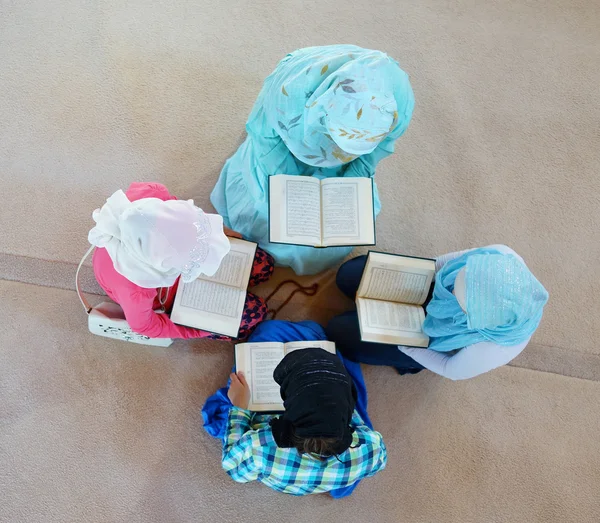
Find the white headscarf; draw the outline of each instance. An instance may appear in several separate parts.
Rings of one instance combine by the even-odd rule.
[[[88,240],[92,245],[106,249],[117,272],[140,287],[148,288],[167,287],[173,285],[179,275],[185,283],[192,281],[202,274],[211,276],[217,271],[222,260],[230,249],[230,243],[223,230],[223,221],[220,215],[205,213],[193,204],[193,200],[173,200],[165,201],[155,198],[146,198],[130,202],[123,191],[119,190],[109,197],[103,207],[94,211],[92,216],[97,225],[89,231]]]

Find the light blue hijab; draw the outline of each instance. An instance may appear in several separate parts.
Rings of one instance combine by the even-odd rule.
[[[470,251],[455,259],[446,263],[436,275],[433,297],[427,307],[427,314],[423,330],[430,338],[430,349],[442,352],[452,351],[478,342],[489,341],[506,346],[516,345],[528,339],[539,325],[544,307],[548,299],[548,293],[520,259],[511,254],[503,254],[492,248],[481,248]],[[465,281],[466,287],[466,314],[462,309],[453,293],[455,280],[462,267],[466,267]]]
[[[407,130],[413,111],[414,99],[408,76],[393,59],[382,52],[349,45],[332,45],[300,49],[286,56],[266,80],[246,124],[247,139],[226,163],[211,196],[211,201],[228,226],[254,241],[274,256],[278,265],[291,266],[297,274],[315,274],[341,262],[352,249],[347,247],[330,247],[325,249],[270,243],[268,227],[268,181],[270,176],[280,174],[322,177],[374,177],[377,163],[394,151],[394,142]],[[374,206],[376,216],[381,207],[375,184]]]

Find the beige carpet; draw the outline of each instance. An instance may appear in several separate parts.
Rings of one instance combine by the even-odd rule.
[[[388,0],[335,2],[167,0],[22,2],[0,2],[0,196],[0,372],[0,522],[362,521],[387,522],[599,522],[599,426],[600,346],[597,342],[600,312],[600,175],[600,4],[595,0],[420,1]],[[393,156],[381,164],[377,176],[384,208],[378,223],[378,247],[421,256],[503,241],[521,253],[552,295],[543,322],[531,345],[511,366],[460,384],[428,374],[400,379],[387,368],[366,368],[374,421],[385,437],[391,455],[387,471],[362,485],[352,498],[335,503],[324,496],[297,499],[275,494],[259,485],[237,486],[219,470],[219,447],[201,431],[197,410],[206,396],[224,381],[231,360],[231,347],[218,343],[182,343],[164,351],[113,343],[87,335],[72,287],[74,265],[85,250],[91,212],[111,193],[135,180],[157,180],[208,209],[208,196],[223,163],[243,138],[243,124],[264,78],[286,52],[304,46],[341,42],[388,51],[410,75],[417,99],[414,120]],[[314,300],[297,299],[284,315],[323,321],[349,305],[332,286],[332,272],[319,276],[323,288]],[[89,270],[84,276],[86,290],[97,291]]]
[[[6,282],[0,284],[2,318],[0,364],[1,403],[0,468],[0,521],[13,522],[277,522],[356,521],[391,522],[595,522],[600,520],[600,456],[599,383],[523,369],[505,368],[469,381],[452,382],[428,373],[400,378],[391,369],[365,367],[373,422],[384,436],[389,452],[389,464],[385,471],[360,485],[351,498],[337,502],[325,495],[299,499],[276,493],[261,485],[236,485],[220,469],[220,445],[202,431],[199,410],[205,398],[225,381],[233,360],[229,343],[180,343],[166,350],[109,341],[87,334],[74,292]]]

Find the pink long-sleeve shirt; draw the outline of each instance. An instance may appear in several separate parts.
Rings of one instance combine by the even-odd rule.
[[[120,305],[130,326],[136,332],[154,338],[201,338],[210,335],[210,333],[188,327],[177,325],[171,321],[168,315],[154,312],[161,307],[159,300],[159,289],[141,287],[135,284],[117,272],[107,251],[103,248],[96,248],[93,257],[93,268],[97,281],[111,299]],[[165,201],[177,199],[169,193],[166,187],[158,183],[136,183],[131,184],[125,194],[130,201],[153,197]],[[163,307],[167,312],[171,311],[179,282],[179,278],[172,287],[163,290],[167,292],[167,298]]]

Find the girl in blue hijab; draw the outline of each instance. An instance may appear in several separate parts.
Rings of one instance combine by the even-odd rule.
[[[347,247],[332,247],[324,249],[293,245],[271,244],[268,240],[268,176],[280,174],[326,177],[373,177],[378,162],[394,151],[394,142],[406,131],[413,112],[414,98],[407,74],[387,54],[350,45],[335,45],[300,49],[283,59],[272,74],[267,78],[246,124],[247,139],[226,163],[211,196],[211,201],[228,226],[240,232],[244,237],[257,242],[274,257],[278,265],[292,267],[297,274],[315,274],[343,260],[352,249]],[[375,214],[379,213],[381,206],[375,186]]]
[[[327,329],[328,338],[336,343],[338,349],[347,359],[365,363],[395,366],[401,374],[418,372],[425,368],[451,379],[465,379],[473,377],[508,363],[523,350],[540,323],[544,307],[548,299],[548,292],[529,270],[520,256],[504,244],[444,255],[436,259],[436,275],[432,296],[426,307],[426,317],[423,330],[430,338],[429,348],[424,349],[365,342],[361,341],[356,310],[333,318]],[[359,257],[345,263],[338,271],[337,280],[338,288],[354,300],[367,257]]]

